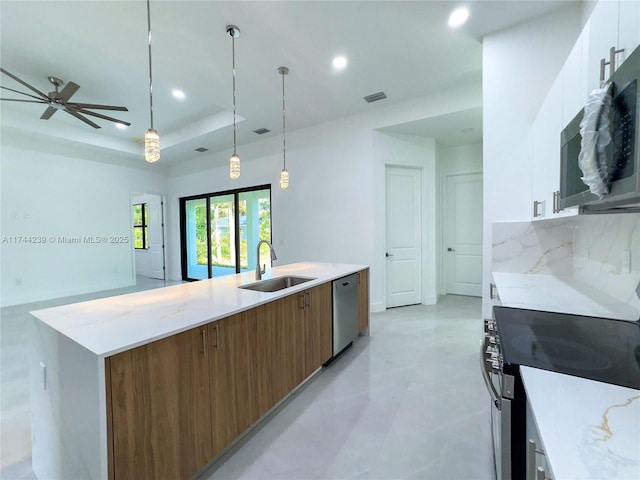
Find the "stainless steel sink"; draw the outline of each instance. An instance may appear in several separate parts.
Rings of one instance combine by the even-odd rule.
[[[264,292],[275,292],[301,284],[315,279],[315,278],[291,276],[282,276],[253,283],[239,286],[238,288]]]

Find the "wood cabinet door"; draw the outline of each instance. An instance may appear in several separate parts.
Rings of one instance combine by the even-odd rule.
[[[256,325],[257,313],[256,308],[223,319],[209,325],[208,335],[209,339],[208,343],[211,366],[213,453],[217,454],[258,420],[260,416],[258,397],[257,366],[255,353],[257,345]]]
[[[315,370],[323,365],[332,355],[332,287],[331,283],[325,283],[304,292],[305,317],[304,315],[305,329],[304,335],[305,339],[305,378],[312,374]]]
[[[358,272],[358,328],[359,332],[363,332],[369,325],[370,306],[369,279],[369,268]]]
[[[300,294],[294,294],[287,297],[268,303],[256,308],[256,332],[258,341],[255,351],[257,366],[258,398],[260,416],[265,413],[299,384],[304,378],[304,296]]]
[[[205,327],[191,330],[109,357],[106,364],[110,398],[107,398],[108,422],[111,462],[113,469],[109,476],[116,480],[143,479],[189,479],[212,458],[209,370],[209,364],[204,343],[207,331]]]

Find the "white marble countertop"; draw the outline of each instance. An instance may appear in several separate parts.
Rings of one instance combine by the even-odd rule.
[[[254,271],[244,273],[96,300],[29,312],[35,317],[100,357],[106,357],[231,315],[367,268],[363,265],[319,263],[296,263],[268,269],[262,280],[287,275],[292,275],[315,278],[308,282],[276,292],[270,293],[239,289],[238,286],[255,282]]]
[[[552,468],[555,480],[609,479],[624,480],[640,480],[640,390],[628,388],[534,368],[522,366],[520,370],[526,391],[546,453],[547,459]]]
[[[639,310],[586,284],[574,280],[573,278],[539,274],[522,274],[493,272],[493,277],[502,305],[512,307],[563,313],[567,313],[635,321],[640,318]]]

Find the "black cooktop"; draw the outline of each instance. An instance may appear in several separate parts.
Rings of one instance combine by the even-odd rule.
[[[494,315],[497,324],[501,350],[505,365],[524,365],[628,387],[640,389],[640,322],[635,322],[568,314],[495,306]]]

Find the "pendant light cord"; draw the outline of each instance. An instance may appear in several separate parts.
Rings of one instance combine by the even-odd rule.
[[[232,42],[232,73],[233,81],[232,79],[233,99],[233,139],[234,155],[236,155],[236,82],[235,59],[235,37],[233,32],[231,32]]]
[[[153,97],[152,93],[153,89],[152,84],[152,58],[151,47],[152,37],[151,32],[150,9],[150,0],[147,0],[148,31],[148,41],[149,63],[149,87],[150,109],[150,121],[151,129],[154,130],[153,123]]]
[[[283,69],[282,76],[282,114],[283,136],[283,162],[284,168],[286,171],[286,141],[285,118],[285,79],[284,81],[285,74]]]

